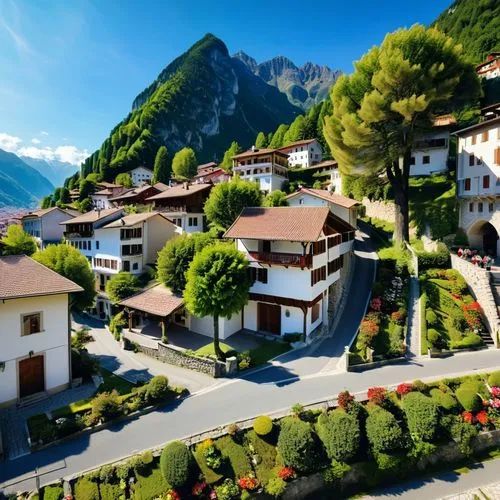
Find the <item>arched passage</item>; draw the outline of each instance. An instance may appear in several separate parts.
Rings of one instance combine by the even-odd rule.
[[[484,221],[477,221],[471,226],[467,232],[469,243],[472,247],[482,249],[487,254],[496,257],[499,237],[497,230],[490,222]]]

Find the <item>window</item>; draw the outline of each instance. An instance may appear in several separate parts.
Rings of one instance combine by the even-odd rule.
[[[266,240],[262,242],[262,251],[267,253],[271,252],[271,242]]]
[[[198,226],[198,218],[196,217],[189,217],[188,222],[188,226],[192,227],[194,226]]]
[[[489,212],[493,212],[494,210],[494,203],[489,202],[491,203],[488,204],[488,208]]]
[[[120,237],[122,240],[126,239],[137,238],[141,238],[142,236],[142,228],[131,228],[127,229],[121,229],[120,233]]]
[[[134,270],[138,270],[139,266],[138,263],[133,263],[132,268]]]
[[[319,255],[325,252],[326,250],[326,240],[324,239],[319,241],[313,242],[313,255]]]
[[[489,138],[489,131],[487,130],[482,132],[481,141],[482,142],[487,142]]]
[[[39,311],[38,313],[34,313],[22,315],[22,336],[26,336],[42,332],[41,325],[41,314]]]
[[[123,266],[123,271],[128,272],[130,271],[130,261],[123,260],[125,261],[122,262]]]
[[[471,187],[471,180],[470,178],[466,178],[464,181],[464,190],[466,191],[470,191]]]
[[[90,252],[91,248],[91,241],[88,241],[88,249]]]
[[[415,165],[416,161],[415,163],[415,158],[413,155],[410,159],[410,165]]]
[[[86,250],[87,250],[87,241],[83,241],[83,249]]]
[[[256,280],[264,284],[267,284],[268,282],[268,270],[263,268],[258,268],[257,271],[256,276]]]
[[[475,203],[471,202],[469,204],[469,210],[470,212],[474,212],[474,204]]]
[[[249,281],[251,286],[255,283],[256,279],[256,273],[257,269],[253,267],[248,267],[247,269]]]
[[[328,263],[328,275],[330,275],[339,270],[343,267],[343,256],[340,256],[340,257]]]
[[[320,281],[325,280],[326,278],[326,266],[322,266],[322,267],[311,271],[311,286],[313,286]]]
[[[483,202],[479,202],[478,205],[478,212],[481,213],[483,212]]]
[[[424,155],[423,158],[423,164],[430,164],[430,156],[428,155]]]
[[[476,143],[476,139],[477,139],[476,135],[472,135],[471,138],[471,145],[475,145]]]
[[[488,189],[490,186],[490,176],[488,175],[484,176],[483,177],[483,189]]]
[[[321,303],[321,301],[318,302],[312,306],[311,311],[311,323],[315,323],[319,318]]]
[[[475,162],[475,158],[474,154],[470,154],[469,157],[469,166],[474,166]]]
[[[482,163],[482,158],[480,157],[476,157],[476,165],[482,165],[483,161]]]
[[[99,250],[99,241],[96,240],[95,245],[96,243],[96,250]]]

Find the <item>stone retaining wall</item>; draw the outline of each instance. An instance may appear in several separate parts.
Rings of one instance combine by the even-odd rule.
[[[451,254],[451,262],[452,268],[460,272],[463,276],[476,299],[483,309],[486,320],[486,324],[494,342],[496,347],[498,347],[497,333],[500,328],[500,320],[497,308],[491,288],[488,271],[472,264],[472,263],[458,257],[457,255]]]
[[[385,220],[389,222],[395,222],[396,213],[394,204],[393,202],[377,201],[371,201],[367,198],[363,198],[362,203],[365,208],[366,217],[372,217]]]
[[[344,264],[340,272],[340,278],[335,283],[331,285],[329,292],[329,303],[328,308],[330,312],[328,320],[329,326],[328,335],[333,335],[336,328],[341,317],[349,296],[349,293],[355,271],[356,257],[353,250],[344,256]]]

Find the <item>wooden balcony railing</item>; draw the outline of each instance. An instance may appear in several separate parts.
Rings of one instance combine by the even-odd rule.
[[[274,252],[252,252],[248,252],[252,258],[260,262],[271,265],[281,265],[286,267],[290,266],[304,268],[310,268],[312,265],[312,255],[307,255],[293,254]]]

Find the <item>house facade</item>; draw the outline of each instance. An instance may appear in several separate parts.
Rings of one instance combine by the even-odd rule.
[[[147,200],[148,198],[157,194],[162,191],[156,185],[152,186],[147,184],[136,188],[127,189],[116,195],[109,198],[109,203],[113,206],[137,205],[146,204],[150,203]]]
[[[146,202],[154,204],[155,210],[160,212],[166,216],[184,231],[188,233],[203,232],[205,228],[205,218],[203,208],[213,184],[195,184],[183,183],[171,187],[147,199]]]
[[[480,64],[476,68],[476,73],[480,78],[491,79],[495,78],[500,77],[500,52],[491,52],[487,57],[486,61]]]
[[[3,338],[2,348],[0,352],[0,406],[8,406],[28,397],[41,393],[50,394],[67,388],[71,381],[71,362],[68,296],[69,294],[82,291],[81,287],[28,257],[19,255],[0,257],[0,321]]]
[[[309,167],[322,162],[323,153],[322,152],[322,148],[319,142],[315,139],[309,139],[296,142],[278,149],[280,151],[288,155],[288,162],[290,167]]]
[[[141,166],[133,169],[129,172],[132,179],[133,185],[137,187],[141,186],[144,182],[150,184],[153,176],[153,171],[145,167]]]
[[[246,180],[259,182],[260,190],[266,193],[276,190],[281,190],[288,178],[288,154],[282,152],[276,149],[258,149],[252,146],[252,149],[234,156],[233,159],[233,175],[237,175]]]
[[[113,184],[113,183],[102,182],[97,184],[100,189],[90,196],[92,200],[94,209],[98,209],[102,210],[111,208],[114,206],[110,200],[112,198],[122,193],[125,189],[122,185]]]
[[[499,241],[500,227],[500,105],[495,108],[490,106],[483,114],[483,120],[479,123],[456,132],[458,139],[457,178],[457,193],[459,204],[459,225],[466,233],[471,246],[493,256],[500,255],[500,245]]]
[[[60,224],[73,218],[75,214],[57,207],[42,209],[27,213],[21,219],[23,230],[28,234],[35,238],[40,248],[44,248],[49,244],[60,243],[63,239],[64,227]]]
[[[327,327],[329,316],[329,291],[340,276],[344,258],[352,249],[355,229],[331,213],[328,207],[299,207],[246,208],[224,236],[235,240],[237,248],[245,254],[250,262],[250,275],[252,284],[249,291],[249,301],[242,312],[242,316],[233,319],[241,321],[243,328],[275,335],[283,335],[289,333],[299,333],[307,337],[322,326]]]

